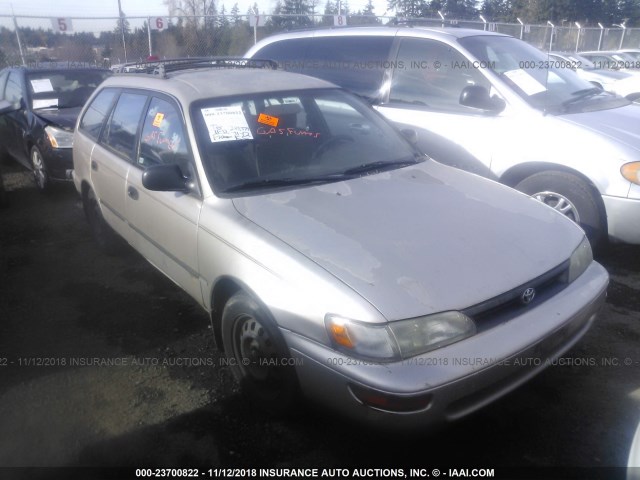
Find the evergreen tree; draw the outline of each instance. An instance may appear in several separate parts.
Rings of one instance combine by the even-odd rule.
[[[388,0],[388,8],[396,10],[396,16],[401,17],[423,17],[427,15],[428,7],[426,0]]]

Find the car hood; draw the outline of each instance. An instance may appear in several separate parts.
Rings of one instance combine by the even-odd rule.
[[[625,106],[592,112],[570,114],[559,116],[563,121],[586,128],[594,132],[622,143],[629,147],[640,151],[640,106],[635,104],[631,104]]]
[[[583,237],[582,231],[566,218],[531,198],[496,183],[428,160],[419,165],[346,181],[264,195],[237,198],[232,201],[239,213],[324,268],[367,300],[390,321],[472,306],[526,283],[568,259]]]
[[[48,123],[72,130],[74,129],[76,121],[81,111],[82,107],[76,107],[72,108],[52,109],[42,109],[34,110],[34,114],[44,120]]]

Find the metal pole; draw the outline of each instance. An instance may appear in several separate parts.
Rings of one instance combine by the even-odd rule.
[[[601,23],[597,23],[600,28],[601,29],[599,39],[598,47],[598,51],[602,50],[601,49],[603,37],[604,29],[603,25]]]
[[[16,32],[16,36],[19,49],[19,51],[23,67],[27,65],[26,64],[20,39],[17,21],[14,12],[12,4],[11,3],[12,14],[14,26]]]
[[[524,32],[524,24],[519,17],[517,20],[520,24],[520,40],[523,40]]]
[[[149,54],[150,58],[153,55],[152,50],[152,41],[151,32],[150,21],[150,17],[147,17],[148,40]]]
[[[581,25],[577,22],[575,22],[575,24],[578,28],[576,44],[575,50],[576,54],[579,50],[579,47],[581,31]]]
[[[127,59],[126,44],[125,39],[124,22],[124,18],[123,13],[121,7],[121,0],[118,0],[119,13],[122,38],[123,47],[124,55],[124,63],[127,63]]]

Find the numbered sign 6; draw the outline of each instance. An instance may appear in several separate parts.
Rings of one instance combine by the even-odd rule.
[[[169,21],[167,18],[163,17],[156,17],[150,19],[150,26],[152,30],[156,30],[161,31],[167,29],[169,25]]]
[[[63,33],[70,32],[73,30],[72,25],[72,18],[51,18],[52,29],[56,32]]]

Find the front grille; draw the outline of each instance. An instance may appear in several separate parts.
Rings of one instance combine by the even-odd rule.
[[[569,262],[568,260],[536,278],[511,290],[486,301],[463,310],[463,313],[475,320],[478,331],[484,331],[498,324],[509,320],[521,314],[528,309],[532,308],[555,295],[567,286]],[[522,303],[521,297],[526,288],[534,288],[536,292],[534,299],[526,305]]]

